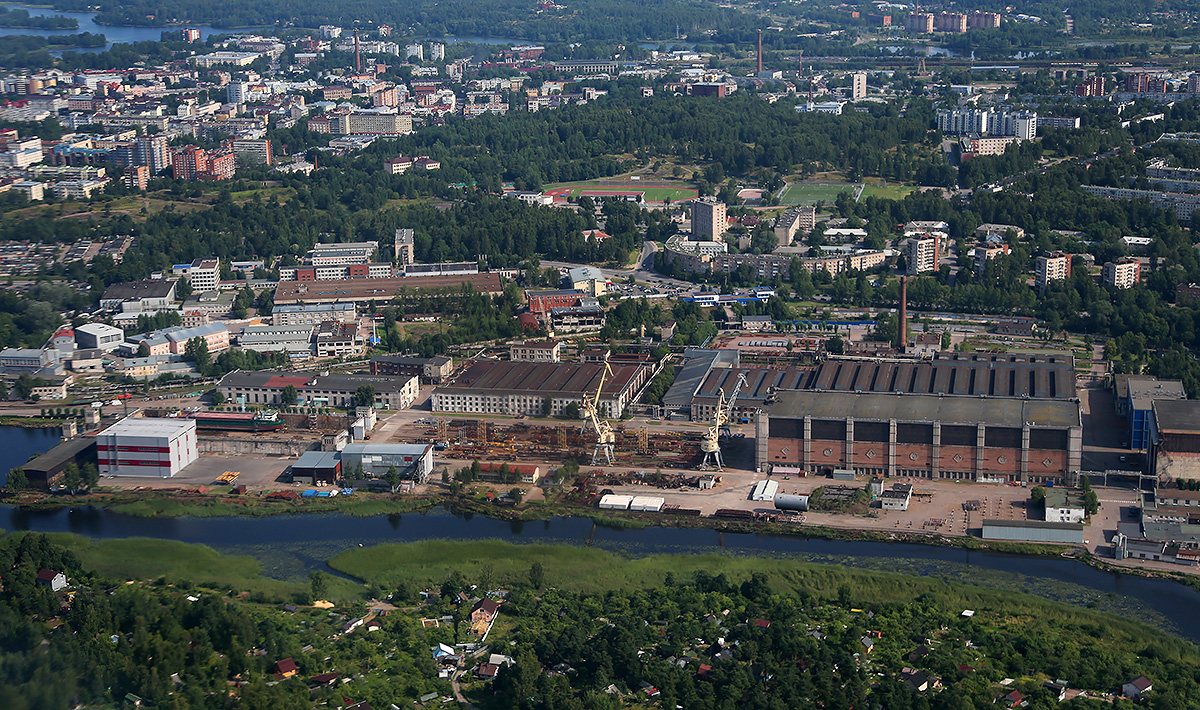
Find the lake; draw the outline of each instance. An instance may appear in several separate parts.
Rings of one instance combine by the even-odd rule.
[[[130,43],[144,41],[160,41],[162,32],[183,29],[181,28],[112,26],[96,24],[94,20],[97,13],[57,11],[50,8],[9,5],[10,9],[24,9],[32,16],[60,16],[77,19],[79,29],[52,30],[16,28],[6,27],[0,28],[0,36],[23,35],[49,36],[78,34],[84,32],[105,35],[108,43],[104,49],[110,48],[113,43]],[[209,35],[235,32],[237,30],[220,29],[204,26],[192,26],[199,31],[205,40]],[[102,48],[91,48],[72,51],[84,51],[99,52]]]

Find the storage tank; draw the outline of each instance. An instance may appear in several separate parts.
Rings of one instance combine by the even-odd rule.
[[[789,494],[776,494],[774,497],[774,505],[777,510],[786,510],[800,512],[807,512],[809,505],[809,496],[805,495]]]

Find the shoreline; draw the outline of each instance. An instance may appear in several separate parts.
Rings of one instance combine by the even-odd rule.
[[[522,509],[483,504],[471,498],[442,495],[413,497],[387,494],[357,494],[353,496],[295,500],[283,499],[271,500],[255,495],[214,497],[205,495],[118,490],[59,497],[39,491],[2,494],[0,503],[29,511],[47,511],[91,505],[110,512],[144,518],[213,517],[243,516],[260,517],[290,514],[338,514],[362,518],[384,515],[423,512],[442,506],[454,515],[471,514],[508,522],[532,522],[557,517],[589,518],[597,526],[619,529],[666,528],[712,530],[719,533],[773,535],[853,542],[905,543],[1029,557],[1073,559],[1100,571],[1175,582],[1200,591],[1200,576],[1190,573],[1141,568],[1112,562],[1077,546],[1028,542],[988,541],[977,537],[913,531],[886,531],[824,525],[800,525],[775,522],[608,511],[561,503],[548,506],[526,504]]]

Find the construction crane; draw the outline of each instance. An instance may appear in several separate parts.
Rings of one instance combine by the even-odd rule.
[[[713,415],[713,424],[701,438],[701,450],[704,454],[701,466],[701,470],[707,470],[713,464],[717,470],[723,469],[724,462],[721,454],[719,440],[722,435],[729,436],[728,422],[732,416],[733,407],[742,386],[746,384],[746,378],[745,373],[740,373],[734,389],[727,401],[723,388],[719,390],[719,399]]]
[[[613,451],[615,440],[615,434],[611,425],[607,420],[599,419],[599,402],[606,378],[613,373],[610,366],[606,361],[599,385],[594,395],[583,397],[581,410],[585,418],[584,428],[586,429],[589,420],[597,436],[597,439],[592,458],[592,465],[597,465],[602,453],[609,466],[613,465]]]

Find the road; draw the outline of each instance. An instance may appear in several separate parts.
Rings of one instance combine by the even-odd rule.
[[[634,267],[620,269],[600,268],[601,272],[612,281],[627,280],[631,276],[640,282],[647,283],[653,280],[659,281],[661,286],[672,288],[678,288],[691,290],[696,288],[696,284],[691,282],[662,276],[654,271],[654,261],[658,246],[655,242],[645,241],[641,252]],[[558,268],[573,268],[584,265],[574,263],[551,261],[541,261],[543,267],[552,266]]]

